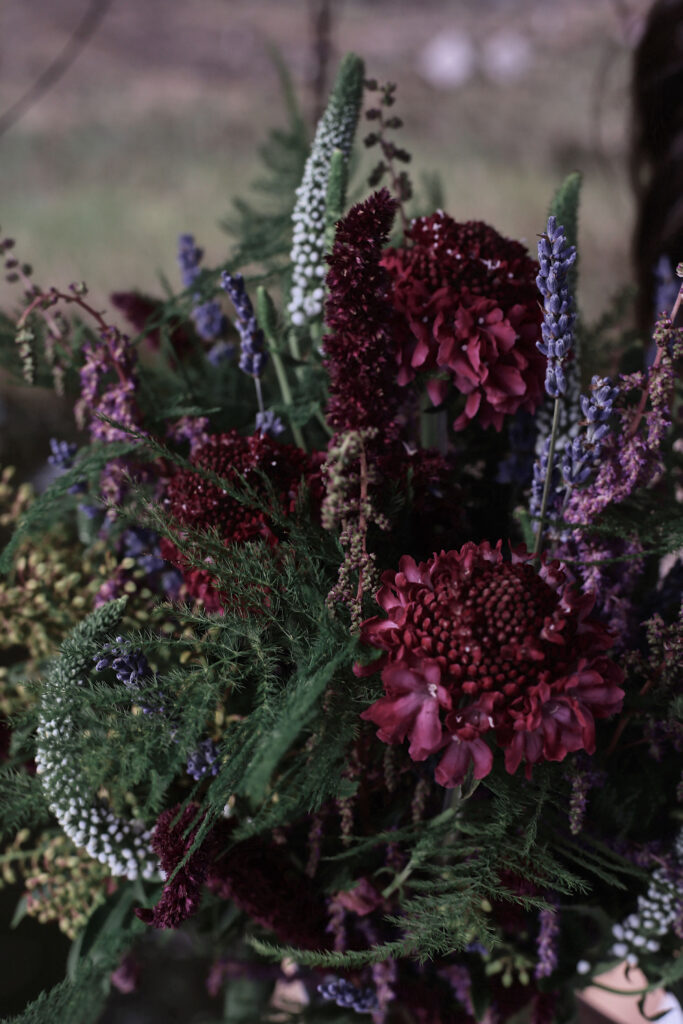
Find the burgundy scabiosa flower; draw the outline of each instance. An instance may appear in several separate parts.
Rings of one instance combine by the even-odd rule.
[[[522,409],[533,413],[543,398],[545,360],[535,346],[540,336],[541,313],[535,281],[538,268],[521,243],[505,238],[483,222],[459,223],[440,211],[428,217],[418,218],[408,231],[409,243],[405,248],[386,250],[382,262],[393,282],[392,303],[404,317],[404,328],[398,331],[398,382],[405,386],[419,373],[428,373],[427,391],[435,405],[442,402],[451,386],[467,397],[465,408],[453,425],[459,431],[474,417],[481,426],[501,429],[504,417]]]
[[[361,715],[378,726],[378,738],[393,744],[410,738],[409,755],[416,761],[438,752],[441,756],[434,778],[446,788],[460,784],[471,764],[475,778],[482,778],[492,770],[493,743],[504,751],[506,769],[513,774],[524,760],[528,775],[532,765],[542,760],[561,761],[570,751],[595,749],[594,719],[606,717],[621,709],[623,672],[604,654],[614,641],[606,627],[590,615],[595,596],[576,592],[565,567],[558,561],[543,563],[537,571],[524,545],[511,550],[511,559],[504,559],[500,540],[494,549],[488,542],[466,544],[458,551],[441,552],[420,565],[407,555],[401,559],[398,573],[386,571],[377,599],[385,614],[365,621],[361,634],[366,643],[385,652],[379,660],[355,670],[360,676],[381,669],[385,694]]]

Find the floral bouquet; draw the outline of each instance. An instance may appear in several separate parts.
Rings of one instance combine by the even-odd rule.
[[[343,63],[311,146],[297,114],[265,147],[270,174],[258,204],[237,204],[231,257],[217,269],[206,268],[193,235],[179,237],[180,293],[157,298],[131,291],[112,294],[113,314],[94,307],[83,284],[41,289],[7,238],[2,244],[9,276],[24,290],[16,319],[2,319],[3,361],[33,382],[73,395],[81,443],[51,440],[52,484],[38,497],[4,470],[0,485],[5,579],[1,586],[4,876],[25,890],[16,913],[56,922],[73,941],[68,977],[16,1021],[96,1021],[111,986],[133,989],[137,948],[158,930],[181,929],[204,957],[216,1020],[342,1022],[548,1022],[574,1019],[574,994],[616,963],[642,969],[641,1004],[652,988],[683,988],[681,721],[683,664],[680,389],[683,332],[674,325],[681,297],[655,321],[653,341],[626,330],[624,297],[593,327],[575,307],[578,173],[558,188],[534,253],[480,221],[460,223],[411,189],[407,153],[396,144],[395,87],[364,80],[363,62],[352,54]],[[367,146],[381,155],[366,188],[347,201],[352,145],[366,89]]]

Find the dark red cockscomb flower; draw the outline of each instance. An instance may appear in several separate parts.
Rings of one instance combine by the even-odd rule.
[[[199,825],[196,805],[191,804],[181,810],[179,805],[161,813],[152,836],[152,847],[159,856],[162,870],[167,881],[159,901],[154,908],[135,910],[139,918],[157,928],[176,928],[199,908],[204,886],[223,899],[232,900],[239,909],[270,930],[284,943],[312,948],[324,948],[330,943],[325,933],[326,916],[324,900],[311,889],[310,880],[289,862],[286,851],[258,837],[251,838],[228,848],[235,823],[224,819],[217,822],[181,868],[176,871],[195,839]]]
[[[201,469],[208,470],[233,484],[238,492],[245,482],[262,502],[271,500],[264,475],[274,492],[278,512],[287,515],[293,512],[302,478],[306,478],[314,501],[319,504],[322,494],[319,467],[321,456],[310,456],[295,446],[282,444],[260,432],[243,438],[235,429],[226,433],[212,436],[196,448],[191,457],[192,463]],[[261,539],[272,547],[277,546],[278,538],[266,511],[237,500],[218,486],[190,469],[179,469],[168,481],[163,498],[165,504],[178,524],[201,530],[217,528],[225,545]],[[206,570],[190,567],[176,547],[167,541],[162,547],[163,556],[182,571],[187,593],[203,600],[209,610],[218,610],[223,603],[213,584],[209,562]]]
[[[239,909],[246,913],[254,920],[274,933],[281,943],[311,949],[329,948],[329,937],[325,934],[326,912],[324,899],[312,888],[310,879],[289,861],[285,847],[280,847],[255,836],[238,844],[216,859],[207,878],[207,887],[219,897],[232,900]]]
[[[395,372],[396,350],[393,341],[393,325],[396,315],[389,300],[392,279],[381,265],[383,248],[386,244],[397,206],[387,189],[382,189],[354,207],[338,224],[334,245],[328,261],[330,267],[327,277],[329,297],[326,303],[326,322],[330,332],[324,339],[325,366],[329,375],[330,398],[327,413],[329,425],[337,432],[377,427],[385,438],[397,435],[394,419],[402,399]]]
[[[561,761],[570,751],[595,749],[595,719],[609,716],[621,709],[623,672],[604,653],[614,643],[607,629],[591,615],[594,595],[579,595],[571,585],[566,568],[556,560],[535,569],[524,546],[512,550],[509,562],[503,559],[501,542],[494,548],[485,542],[465,544],[460,551],[443,552],[418,565],[409,556],[401,559],[399,573],[386,572],[377,599],[385,614],[366,621],[361,629],[364,641],[385,652],[379,661],[355,671],[360,675],[381,669],[386,694],[361,715],[379,726],[378,737],[388,743],[410,738],[410,756],[417,761],[439,751],[442,755],[434,777],[442,786],[451,787],[461,783],[471,764],[475,778],[482,778],[491,771],[493,759],[492,741],[505,752],[505,766],[512,774],[524,760],[528,770],[540,760]]]
[[[171,878],[174,871],[181,862],[192,844],[197,832],[198,824],[186,835],[187,830],[195,820],[197,808],[193,805],[189,805],[181,811],[179,804],[165,811],[159,816],[152,835],[151,846],[159,857],[163,874],[168,879],[159,902],[153,909],[136,909],[137,916],[146,923],[160,929],[176,928],[197,911],[201,900],[202,890],[212,858],[216,854],[212,844],[205,842],[189,857],[185,865]]]
[[[504,416],[522,409],[533,412],[544,396],[545,360],[534,344],[540,336],[541,313],[535,280],[538,267],[520,243],[505,238],[483,222],[459,223],[440,211],[429,217],[416,219],[409,232],[410,244],[404,248],[386,250],[382,262],[393,282],[392,303],[403,316],[405,326],[398,328],[398,383],[407,385],[419,373],[429,373],[427,388],[433,402],[439,405],[452,385],[468,398],[465,409],[453,426],[459,431],[474,417],[480,425],[501,428]]]

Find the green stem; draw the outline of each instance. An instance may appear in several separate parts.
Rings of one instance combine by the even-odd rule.
[[[270,351],[283,402],[290,409],[293,405],[293,398],[287,377],[285,367],[280,355],[276,350],[273,342]],[[306,447],[302,432],[300,427],[290,422],[292,433],[297,446],[306,451]]]
[[[334,433],[332,429],[328,425],[324,415],[320,409],[318,408],[315,413],[316,418],[327,435],[329,437],[333,437]]]
[[[6,864],[14,861],[27,859],[33,856],[41,856],[47,851],[47,845],[40,848],[34,849],[21,849],[0,855],[0,864]]]
[[[533,554],[534,559],[539,557],[542,543],[544,525],[547,511],[551,482],[554,466],[554,455],[559,422],[560,397],[555,400],[546,473],[543,492],[541,508]]]
[[[401,873],[397,875],[394,879],[382,892],[382,897],[386,899],[395,891],[402,886],[405,881],[409,878],[416,865],[412,858],[411,858],[406,866]]]
[[[288,344],[292,358],[298,363],[302,363],[302,357],[298,338],[295,329],[290,329],[287,333]],[[299,377],[301,367],[297,366],[295,368],[295,372]]]

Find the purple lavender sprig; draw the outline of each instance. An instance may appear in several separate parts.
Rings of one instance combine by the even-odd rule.
[[[217,776],[220,767],[219,748],[215,741],[206,737],[189,757],[187,763],[187,772],[195,781],[199,781],[206,775]]]
[[[619,388],[612,386],[608,378],[603,378],[595,375],[592,379],[590,396],[580,395],[580,401],[586,428],[574,438],[571,444],[566,446],[563,452],[561,466],[562,474],[567,490],[586,482],[599,461],[603,448],[603,443],[610,434],[609,420],[614,410],[614,404],[619,394]]]
[[[133,692],[147,689],[155,679],[154,673],[145,655],[142,650],[130,647],[122,636],[118,636],[114,643],[105,644],[94,657],[96,671],[100,672],[110,668],[115,673],[117,680]],[[159,691],[155,697],[153,705],[140,705],[144,714],[165,713],[163,694]]]
[[[131,649],[126,647],[124,637],[118,635],[116,642],[104,645],[98,654],[94,656],[96,671],[102,671],[108,668],[113,670],[119,682],[123,683],[128,689],[137,689],[144,685],[152,677],[152,671],[146,657],[140,649]]]
[[[263,333],[258,325],[252,304],[246,291],[245,281],[240,273],[232,275],[225,270],[221,275],[221,285],[228,294],[235,308],[236,314],[236,326],[241,338],[241,350],[239,367],[242,371],[255,378],[260,378],[266,366],[268,355],[265,349],[265,341]]]
[[[538,958],[534,974],[537,979],[548,977],[555,971],[558,965],[558,954],[557,945],[559,934],[559,917],[556,903],[553,903],[552,909],[548,907],[539,911],[539,930],[537,940],[537,952]]]
[[[196,246],[194,236],[190,234],[180,234],[178,241],[178,261],[180,269],[181,279],[184,288],[188,288],[193,285],[201,273],[200,266],[204,254],[202,249]]]
[[[52,454],[47,457],[47,461],[59,475],[67,472],[74,466],[74,460],[78,450],[78,444],[54,438],[50,438],[49,442]],[[68,494],[81,494],[87,491],[87,487],[85,481],[80,481],[68,488]]]
[[[357,1014],[365,1014],[374,1012],[378,1006],[377,996],[373,987],[367,987],[360,989],[345,979],[339,978],[324,983],[317,986],[318,991],[324,1000],[335,1002],[337,1006],[354,1010]]]
[[[198,334],[204,341],[214,341],[226,331],[227,321],[219,303],[213,300],[202,302],[200,294],[196,292],[193,297],[195,301],[192,313],[192,317]],[[201,273],[200,265],[204,254],[202,249],[196,245],[194,236],[190,234],[180,234],[178,242],[178,261],[182,283],[185,288],[190,288],[195,284]]]
[[[542,341],[536,343],[538,348],[547,358],[545,385],[547,394],[555,399],[566,392],[564,364],[572,348],[575,317],[573,299],[568,288],[568,271],[576,259],[576,248],[568,244],[563,226],[557,224],[556,218],[551,215],[548,219],[546,232],[538,242],[538,254],[540,267],[536,282],[544,300],[544,315],[541,327]]]
[[[285,431],[285,427],[280,418],[276,415],[272,409],[268,409],[262,412],[256,412],[255,427],[263,433],[268,434],[272,437],[277,437]]]
[[[50,438],[49,442],[52,454],[47,457],[47,462],[56,469],[62,472],[65,472],[72,468],[75,456],[78,450],[77,444],[54,438]]]

